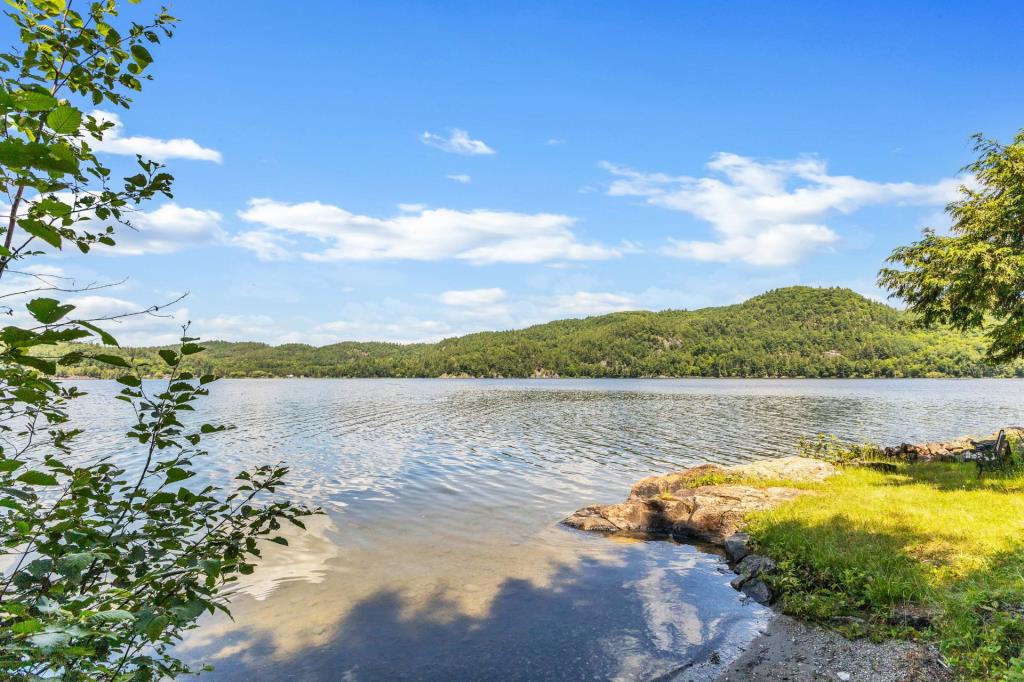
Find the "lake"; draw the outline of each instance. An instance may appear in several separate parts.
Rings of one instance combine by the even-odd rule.
[[[216,666],[203,680],[711,679],[764,625],[770,612],[733,592],[722,559],[707,548],[641,538],[611,538],[564,529],[558,521],[582,505],[621,500],[635,479],[707,461],[727,464],[793,453],[799,436],[833,432],[844,439],[888,444],[943,439],[1024,422],[1024,380],[221,380],[198,408],[205,421],[222,421],[238,427],[203,441],[212,453],[202,464],[202,479],[223,483],[244,466],[282,461],[291,465],[291,495],[326,509],[288,549],[273,545],[259,569],[236,590],[232,619],[209,618],[180,645],[182,657]],[[133,452],[122,434],[132,419],[127,405],[109,399],[119,387],[112,382],[81,382],[90,395],[77,402],[72,415],[90,426],[87,449],[131,459]]]

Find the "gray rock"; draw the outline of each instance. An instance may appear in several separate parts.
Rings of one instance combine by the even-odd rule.
[[[759,579],[752,579],[744,582],[742,586],[742,592],[755,601],[766,606],[772,602],[773,595],[770,589],[766,583]]]
[[[777,565],[772,559],[758,555],[753,554],[749,554],[742,559],[735,569],[737,573],[747,579],[755,578],[763,574],[769,574],[773,572],[777,569]]]
[[[749,545],[749,534],[741,532],[735,533],[724,540],[724,548],[727,556],[730,563],[737,563],[750,554]]]
[[[773,508],[808,492],[802,489],[777,486],[762,487],[742,484],[746,479],[821,481],[838,471],[832,464],[800,457],[787,457],[727,467],[707,464],[664,475],[644,478],[634,485],[627,500],[618,504],[590,506],[579,510],[562,521],[567,526],[590,531],[663,533],[721,544],[740,529],[749,513]]]
[[[741,590],[742,586],[746,582],[747,578],[741,575],[738,575],[730,582],[730,586],[737,591]]]

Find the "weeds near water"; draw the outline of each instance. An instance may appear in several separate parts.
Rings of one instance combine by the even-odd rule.
[[[890,460],[878,446],[869,443],[857,444],[849,444],[839,441],[834,435],[819,434],[814,440],[801,436],[797,444],[797,451],[800,456],[820,460],[839,465],[886,461]]]

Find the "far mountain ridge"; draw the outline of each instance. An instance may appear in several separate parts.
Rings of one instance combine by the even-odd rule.
[[[691,310],[627,311],[576,319],[563,319],[515,330],[478,332],[433,343],[342,342],[321,347],[302,344],[271,345],[254,342],[206,342],[207,351],[195,357],[197,369],[228,377],[568,377],[939,377],[1024,376],[1022,365],[994,366],[984,363],[984,340],[981,335],[960,333],[947,328],[919,329],[910,314],[847,289],[794,286],[767,291],[742,303]],[[68,373],[105,376],[102,367],[85,364]],[[136,357],[151,358],[159,368],[155,347],[134,349]]]

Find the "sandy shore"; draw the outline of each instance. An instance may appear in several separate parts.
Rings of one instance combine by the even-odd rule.
[[[852,682],[944,682],[952,678],[949,670],[940,663],[936,652],[924,644],[905,641],[871,642],[865,639],[849,640],[835,632],[802,623],[784,615],[779,615],[771,621],[764,633],[751,642],[742,655],[717,677],[717,682],[814,682],[828,680]]]

